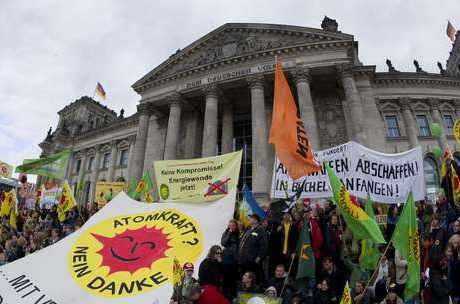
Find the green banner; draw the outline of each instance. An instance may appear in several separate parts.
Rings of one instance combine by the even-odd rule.
[[[26,159],[23,161],[23,165],[17,167],[15,173],[24,173],[50,177],[50,178],[63,179],[65,178],[65,169],[69,159],[71,151],[69,150],[64,150],[64,151],[45,157],[38,159]]]
[[[235,190],[238,183],[237,178],[240,166],[242,152],[240,151],[217,156],[197,159],[158,161],[154,162],[154,170],[160,201],[165,202],[209,202],[218,200]]]

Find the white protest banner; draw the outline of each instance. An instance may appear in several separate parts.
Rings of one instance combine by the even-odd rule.
[[[389,203],[404,203],[409,191],[413,191],[415,201],[425,199],[425,186],[421,146],[399,154],[387,154],[378,152],[365,147],[355,142],[349,142],[329,149],[316,152],[315,157],[321,163],[327,162],[331,166],[350,192],[357,197],[365,199],[368,192],[374,202]],[[272,186],[272,198],[286,198],[286,193],[290,196],[294,195],[299,187],[304,187],[300,198],[327,198],[332,196],[326,171],[323,164],[321,172],[303,177],[294,181],[287,174],[286,170],[278,160],[275,162]]]
[[[233,214],[236,192],[236,187],[228,187],[228,194],[213,202],[187,203],[166,203],[146,204],[132,200],[123,191],[94,215],[77,231],[57,243],[14,262],[0,267],[0,303],[17,304],[102,304],[109,303],[118,304],[135,303],[139,304],[168,303],[173,292],[173,262],[175,258],[182,264],[190,262],[198,266],[206,256],[211,246],[219,243],[221,236]],[[241,160],[233,164],[233,172],[230,177],[237,180]]]
[[[55,187],[50,189],[44,189],[46,190],[41,193],[40,201],[39,203],[41,208],[43,208],[50,209],[53,205],[57,204],[57,200],[62,190],[61,188]]]

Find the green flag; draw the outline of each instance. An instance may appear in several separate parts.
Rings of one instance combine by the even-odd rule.
[[[350,229],[356,239],[372,239],[376,244],[385,243],[385,240],[378,225],[375,220],[369,217],[354,199],[350,195],[348,191],[328,164],[325,164],[333,194],[333,200],[338,206],[338,208],[346,223],[348,228]]]
[[[299,258],[298,267],[297,272],[296,279],[305,278],[303,277],[315,278],[315,259],[311,245],[310,230],[310,226],[308,221],[304,220],[303,225],[299,239],[297,247],[297,251]]]
[[[374,270],[380,258],[380,253],[378,249],[376,244],[370,239],[365,239],[361,241],[361,245],[360,266],[367,270]],[[375,216],[372,203],[369,193],[367,199],[365,206],[365,211],[371,219],[375,220]]]
[[[135,199],[134,196],[135,198],[135,192],[137,184],[136,180],[135,178],[131,178],[130,184],[128,189],[128,193],[127,193],[130,198]]]
[[[408,276],[405,286],[404,295],[405,300],[411,299],[415,295],[419,294],[420,282],[420,243],[416,215],[415,203],[413,199],[412,193],[410,193],[407,200],[401,215],[395,228],[392,238],[393,245],[395,248],[407,262],[408,268],[407,272]]]
[[[131,197],[136,200],[140,200],[148,202],[153,202],[153,198],[152,197],[151,192],[153,189],[153,184],[152,180],[148,171],[146,171],[134,190]]]
[[[63,179],[65,178],[65,169],[69,159],[71,151],[69,150],[64,150],[64,151],[45,157],[38,159],[26,159],[23,161],[23,165],[18,166],[15,171],[17,173],[22,173],[33,174],[50,177],[50,178]]]

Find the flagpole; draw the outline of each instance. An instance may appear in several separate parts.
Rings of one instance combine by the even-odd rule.
[[[291,260],[287,275],[286,276],[283,283],[282,289],[280,293],[279,297],[282,298],[283,293],[292,268],[295,257],[295,256],[294,254],[291,258]]]
[[[370,277],[365,286],[364,289],[365,290],[367,289],[372,279],[376,273],[379,269],[379,266],[383,257],[384,256],[385,256],[389,248],[391,243],[392,243],[392,240],[390,240],[387,245],[377,264],[376,268]]]

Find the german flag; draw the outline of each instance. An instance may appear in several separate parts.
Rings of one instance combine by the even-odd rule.
[[[106,98],[106,93],[102,85],[98,82],[95,90],[95,93],[103,99],[105,100]]]

